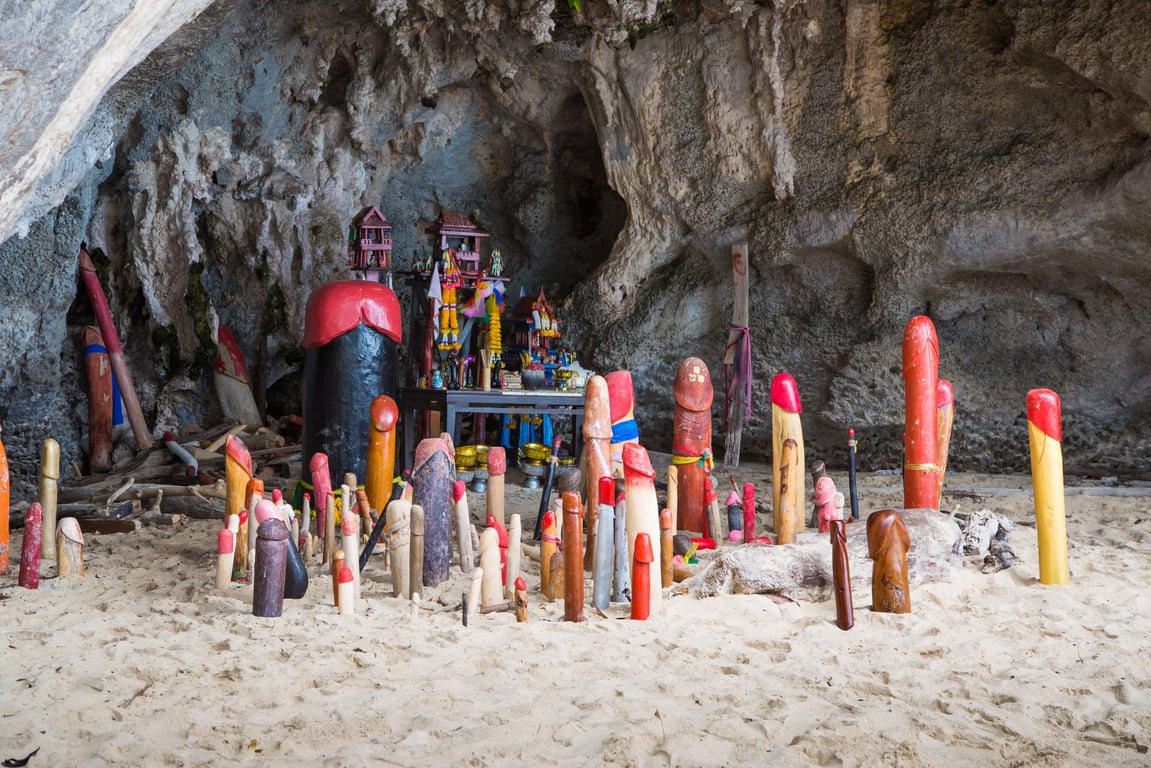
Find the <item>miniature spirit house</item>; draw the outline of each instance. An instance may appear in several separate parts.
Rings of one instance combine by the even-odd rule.
[[[551,348],[552,341],[560,336],[559,322],[541,287],[539,294],[536,298],[524,297],[520,298],[513,311],[513,342],[512,349],[521,353],[521,359],[526,354],[529,359],[524,358],[525,366],[546,370],[550,374],[556,368],[555,354]]]
[[[466,213],[455,211],[443,211],[427,230],[433,239],[433,248],[443,261],[442,270],[446,272],[457,268],[463,280],[470,284],[478,277],[480,270],[480,262],[481,240],[490,236],[474,224]]]
[[[366,278],[378,282],[380,270],[391,273],[392,227],[381,211],[377,207],[373,206],[365,209],[353,219],[349,245],[347,267],[364,272]]]

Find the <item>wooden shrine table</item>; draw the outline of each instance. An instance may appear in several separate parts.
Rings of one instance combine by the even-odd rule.
[[[582,426],[584,410],[584,394],[583,390],[573,391],[512,389],[502,390],[453,390],[404,387],[399,392],[400,427],[403,437],[403,466],[410,468],[414,457],[414,450],[419,429],[417,420],[420,413],[427,411],[437,411],[441,414],[445,431],[450,433],[455,444],[459,446],[461,421],[464,413],[485,414],[514,412],[520,414],[547,414],[553,417],[571,418],[573,422],[573,451],[577,460],[582,442]]]

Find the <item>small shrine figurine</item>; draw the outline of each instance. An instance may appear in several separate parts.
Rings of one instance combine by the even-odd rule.
[[[364,272],[367,279],[379,282],[379,271],[391,272],[392,238],[392,227],[383,213],[374,205],[363,210],[352,220],[349,240],[347,266],[351,269]]]
[[[488,272],[489,276],[494,277],[501,277],[504,269],[504,260],[501,251],[498,249],[492,249],[490,265]]]

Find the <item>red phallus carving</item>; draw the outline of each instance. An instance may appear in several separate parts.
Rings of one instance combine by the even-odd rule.
[[[244,383],[251,384],[250,376],[247,370],[243,354],[234,336],[227,327],[220,325],[217,330],[218,345],[223,347],[227,354],[227,358],[219,352],[213,364],[213,369]]]
[[[1054,391],[1047,389],[1036,389],[1029,391],[1027,397],[1027,408],[1028,420],[1044,433],[1058,442],[1062,442],[1061,409],[1061,402],[1059,397]]]
[[[772,380],[771,389],[771,403],[791,413],[802,413],[802,408],[797,385],[795,379],[791,374],[785,372],[776,375]]]
[[[317,322],[306,325],[303,343],[306,350],[322,346],[356,327],[362,322],[387,336],[397,343],[401,342],[401,315],[399,303],[394,293],[385,285],[369,281],[337,281],[324,284],[312,291],[308,299],[305,314],[309,318],[315,318]]]
[[[954,404],[954,393],[952,385],[948,380],[942,379],[937,381],[936,398],[936,404],[937,408],[943,408]]]

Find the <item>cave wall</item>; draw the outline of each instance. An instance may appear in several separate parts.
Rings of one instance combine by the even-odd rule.
[[[670,449],[671,381],[683,356],[702,356],[717,383],[731,313],[730,245],[749,242],[756,413],[743,434],[744,457],[770,454],[769,379],[787,369],[800,385],[809,454],[842,466],[847,426],[860,432],[862,467],[896,466],[902,427],[901,335],[908,317],[927,312],[939,330],[942,375],[954,383],[958,398],[952,467],[992,470],[1026,469],[1025,392],[1044,385],[1062,394],[1068,470],[1138,473],[1148,459],[1149,344],[1140,324],[1147,308],[1148,67],[1143,56],[1151,25],[1132,4],[972,2],[584,2],[581,12],[543,2],[186,2],[173,2],[163,24],[146,34],[110,2],[57,6],[52,23],[24,16],[24,60],[52,45],[51,67],[4,70],[0,101],[25,109],[22,123],[3,110],[8,158],[0,179],[0,275],[1,421],[19,484],[34,476],[39,442],[50,433],[79,461],[84,413],[76,334],[91,312],[76,283],[75,256],[81,239],[94,247],[148,419],[158,431],[217,419],[208,365],[216,323],[231,327],[270,388],[290,404],[299,374],[303,306],[311,287],[342,276],[347,222],[364,205],[379,204],[393,224],[400,267],[431,253],[423,228],[442,208],[472,211],[507,257],[513,290],[544,288],[555,298],[585,367],[633,370],[642,434],[657,451]],[[63,50],[46,30],[96,15],[90,42],[79,51]],[[721,445],[722,395],[716,395],[716,445]],[[38,93],[35,77],[59,81]]]

